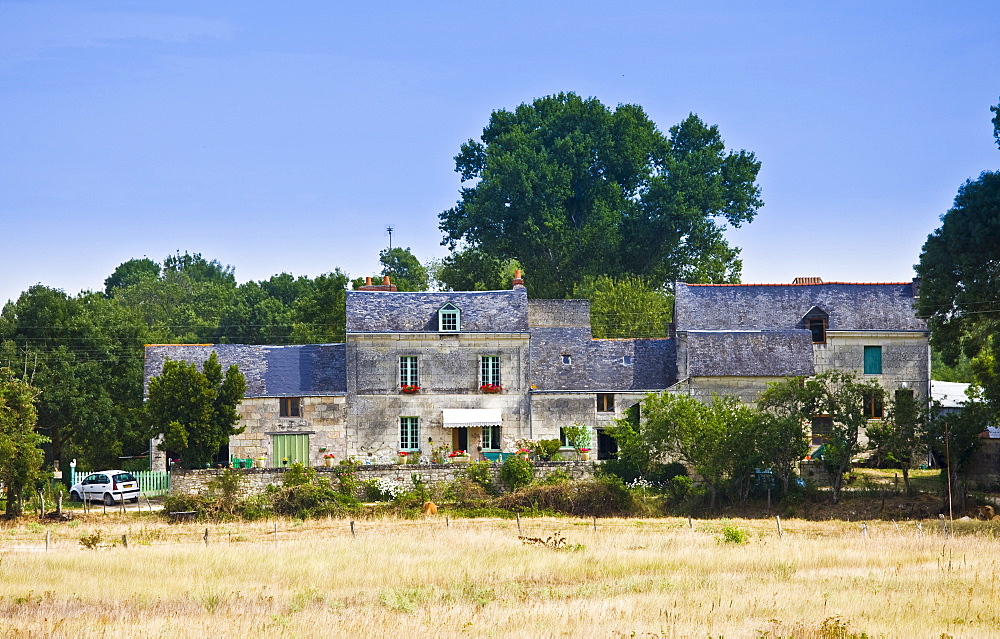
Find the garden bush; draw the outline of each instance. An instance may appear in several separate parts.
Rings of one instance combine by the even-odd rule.
[[[520,455],[514,455],[504,460],[499,472],[500,480],[508,490],[513,491],[530,485],[534,479],[534,466],[530,461],[526,460]]]
[[[603,477],[550,485],[538,485],[525,487],[501,497],[498,503],[500,507],[516,511],[536,510],[551,511],[580,516],[612,516],[630,514],[634,508],[633,496],[618,478]]]

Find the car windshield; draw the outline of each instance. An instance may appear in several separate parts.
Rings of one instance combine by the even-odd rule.
[[[135,477],[129,473],[120,473],[115,475],[114,479],[118,482],[132,482],[136,481]]]

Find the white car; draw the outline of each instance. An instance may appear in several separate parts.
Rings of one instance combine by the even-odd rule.
[[[131,473],[121,470],[106,470],[87,475],[83,480],[70,488],[70,498],[74,501],[81,501],[85,499],[90,501],[101,500],[107,505],[113,505],[124,500],[138,502],[140,493],[139,481]]]

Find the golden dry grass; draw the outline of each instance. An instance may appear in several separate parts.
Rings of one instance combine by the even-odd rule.
[[[559,550],[519,542],[516,522],[504,520],[412,521],[359,521],[353,538],[347,521],[280,522],[277,543],[272,522],[210,525],[209,545],[203,543],[205,524],[164,525],[147,518],[100,518],[48,527],[27,523],[0,529],[0,632],[4,636],[44,637],[349,636],[621,637],[849,637],[866,633],[871,637],[1000,636],[997,562],[1000,546],[994,525],[962,522],[960,534],[944,538],[936,521],[924,522],[922,534],[914,522],[868,524],[866,537],[857,523],[788,521],[779,540],[773,520],[693,521],[678,519],[597,521],[573,519],[524,519],[524,536],[545,538],[560,530],[570,548]],[[85,551],[78,540],[100,529],[105,546],[127,534],[130,544]],[[719,542],[725,525],[737,526],[751,534],[745,546]],[[45,530],[50,530],[50,550],[44,551]]]

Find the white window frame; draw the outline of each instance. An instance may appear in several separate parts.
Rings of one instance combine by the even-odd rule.
[[[439,332],[459,332],[461,329],[461,311],[451,303],[447,303],[438,310]]]
[[[491,385],[502,386],[501,377],[501,367],[500,356],[496,355],[484,355],[480,357],[480,386]]]
[[[420,417],[402,416],[399,419],[399,434],[400,432],[399,442],[401,451],[416,451],[420,449]]]
[[[501,450],[501,426],[497,425],[492,426],[482,426],[482,448],[485,450]]]
[[[419,379],[418,356],[400,356],[400,386],[412,385],[413,386],[419,386]]]

